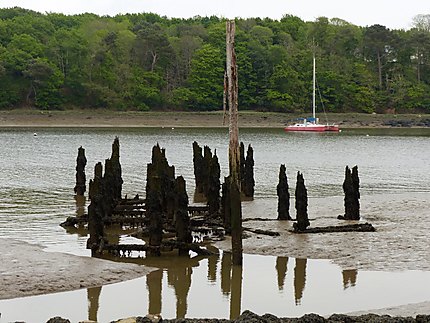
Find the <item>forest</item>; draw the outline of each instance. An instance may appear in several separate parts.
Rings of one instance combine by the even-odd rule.
[[[162,17],[154,13],[123,14],[112,17],[92,14],[70,15],[55,13],[41,13],[16,7],[0,10],[0,109],[27,107],[46,109],[90,108],[145,111],[152,110],[174,110],[205,111],[222,109],[225,56],[225,19],[214,16],[185,19]],[[320,17],[309,23],[298,17],[286,14],[279,20],[256,18],[236,19],[236,50],[239,75],[239,109],[284,112],[310,111],[312,96],[312,56],[316,55],[317,69],[317,100],[326,112],[344,112],[383,113],[389,111],[399,113],[430,113],[430,15],[417,15],[411,23],[413,27],[408,30],[391,30],[383,25],[357,26],[341,19]]]

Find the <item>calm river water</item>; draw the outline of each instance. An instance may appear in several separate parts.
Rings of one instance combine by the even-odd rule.
[[[345,165],[359,166],[362,217],[376,225],[381,234],[372,236],[364,251],[371,254],[368,263],[359,260],[353,269],[350,261],[343,266],[342,260],[334,262],[318,259],[292,258],[286,251],[283,257],[246,255],[242,269],[230,268],[228,252],[206,259],[161,259],[159,263],[146,263],[161,269],[141,279],[92,289],[19,299],[0,301],[1,322],[16,320],[42,322],[55,315],[61,315],[74,321],[97,318],[102,322],[128,316],[160,313],[165,317],[235,317],[246,308],[261,314],[268,312],[282,316],[295,316],[310,312],[326,314],[398,305],[430,300],[430,253],[428,249],[430,192],[430,129],[346,130],[338,134],[284,133],[282,129],[240,129],[240,140],[254,149],[256,187],[254,200],[243,203],[244,218],[276,218],[276,189],[280,164],[286,164],[290,187],[294,187],[297,170],[303,172],[309,196],[309,212],[311,217],[331,217],[343,213],[343,195],[342,186]],[[226,129],[138,128],[126,129],[50,128],[20,129],[0,129],[1,152],[0,157],[0,236],[42,245],[48,250],[88,256],[85,233],[68,233],[58,225],[66,218],[78,212],[73,190],[78,146],[86,148],[87,166],[87,180],[92,177],[94,164],[110,157],[112,141],[116,135],[120,138],[124,196],[144,195],[146,166],[150,162],[152,146],[157,143],[166,150],[167,159],[186,180],[188,193],[192,202],[194,187],[192,156],[192,142],[197,141],[201,146],[208,145],[219,157],[222,175],[228,173],[228,133]],[[325,249],[336,237],[326,237],[320,242],[312,240],[313,249],[336,258],[337,246]]]

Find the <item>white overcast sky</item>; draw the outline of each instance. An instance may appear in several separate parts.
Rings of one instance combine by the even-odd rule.
[[[244,18],[255,17],[279,19],[285,14],[291,14],[299,17],[306,21],[314,21],[317,17],[324,16],[330,18],[340,18],[359,26],[369,26],[375,24],[380,24],[392,29],[407,29],[411,27],[412,18],[418,14],[430,14],[430,0],[299,0],[170,0],[29,0],[0,0],[0,8],[12,7],[17,6],[41,12],[59,12],[67,14],[73,14],[89,12],[101,15],[115,15],[119,13],[133,13],[150,12],[169,17],[192,17],[197,15],[204,16],[216,15],[228,18],[240,17]]]

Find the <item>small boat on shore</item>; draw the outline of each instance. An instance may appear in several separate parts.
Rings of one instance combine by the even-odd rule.
[[[339,126],[335,124],[330,125],[328,124],[319,124],[319,118],[316,118],[316,97],[315,93],[316,87],[316,65],[315,56],[313,56],[313,84],[312,117],[308,118],[301,118],[297,120],[302,120],[302,122],[287,126],[284,129],[285,131],[290,132],[296,131],[297,132],[339,132]]]

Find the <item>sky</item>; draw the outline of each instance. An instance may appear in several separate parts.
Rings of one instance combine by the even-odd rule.
[[[204,16],[214,15],[229,18],[239,17],[244,18],[255,17],[279,19],[286,14],[297,16],[306,21],[313,21],[317,18],[323,16],[329,18],[339,18],[360,26],[369,26],[375,24],[383,25],[391,29],[408,29],[412,27],[412,18],[419,14],[430,14],[430,0],[424,0],[319,0],[190,0],[61,0],[0,0],[0,8],[4,8],[17,6],[41,12],[57,12],[67,14],[77,14],[87,12],[103,15],[108,15],[112,16],[117,14],[150,12],[169,17],[189,18],[197,15]]]

